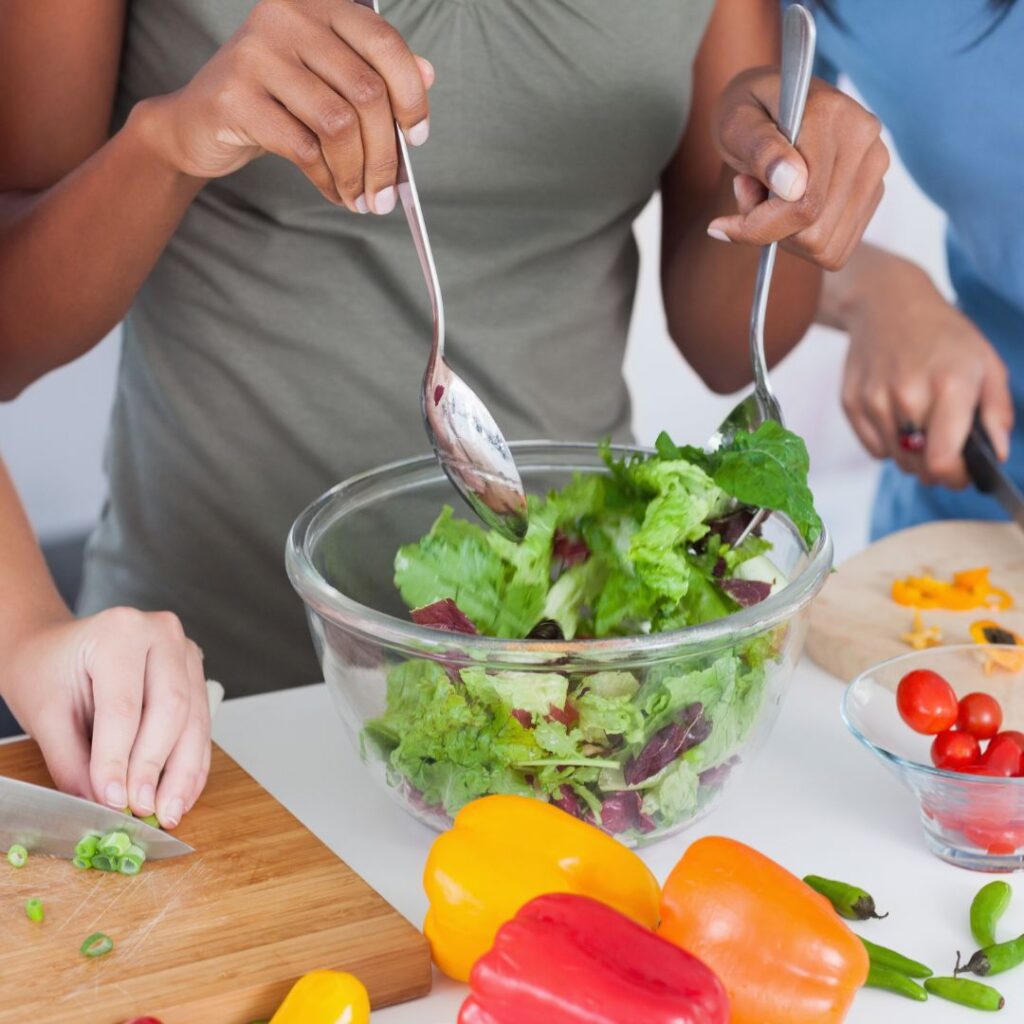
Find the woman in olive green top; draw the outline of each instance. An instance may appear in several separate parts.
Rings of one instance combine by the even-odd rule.
[[[821,267],[841,265],[877,204],[888,158],[873,117],[821,82],[813,86],[798,154],[771,121],[777,97],[777,6],[768,0],[643,0],[392,0],[383,19],[345,0],[0,0],[0,393],[10,396],[41,374],[87,350],[126,314],[125,340],[107,453],[109,500],[89,546],[80,620],[47,598],[0,633],[1,692],[22,724],[40,740],[59,785],[175,824],[201,791],[209,729],[193,639],[232,695],[312,681],[317,673],[300,610],[282,571],[282,541],[296,512],[326,487],[356,471],[425,449],[416,396],[430,335],[427,301],[407,229],[395,207],[395,117],[411,143],[448,311],[451,361],[485,399],[508,436],[590,440],[627,436],[630,410],[621,367],[638,266],[631,222],[657,189],[663,196],[663,285],[669,328],[685,357],[717,391],[734,390],[748,379],[745,318],[758,252],[745,244],[787,239],[776,274],[767,346],[776,360],[798,341],[814,314]],[[7,594],[45,591],[36,562],[5,561]],[[744,215],[736,214],[734,175],[749,174],[776,193]]]

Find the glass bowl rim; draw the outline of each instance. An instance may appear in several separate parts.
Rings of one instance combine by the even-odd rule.
[[[851,695],[857,686],[864,683],[881,670],[906,662],[911,663],[930,655],[982,652],[991,647],[1007,646],[973,643],[960,643],[931,648],[924,651],[914,650],[879,662],[858,674],[845,688],[840,705],[841,717],[848,730],[862,745],[888,763],[900,769],[966,785],[979,784],[987,786],[1009,784],[1016,786],[1024,786],[1024,777],[990,777],[969,775],[911,760],[893,752],[867,738],[851,719]]]
[[[418,625],[355,601],[328,583],[313,564],[310,539],[321,517],[360,490],[400,480],[434,468],[438,480],[445,479],[433,453],[398,460],[355,475],[339,483],[309,504],[295,520],[286,541],[285,562],[290,581],[307,606],[336,624],[381,644],[421,656],[427,653],[451,657],[453,646],[471,655],[524,664],[523,655],[557,654],[557,658],[578,663],[604,664],[618,657],[624,660],[680,653],[680,649],[730,644],[764,632],[794,617],[817,593],[832,567],[833,543],[826,526],[809,552],[804,544],[808,564],[787,586],[758,604],[711,622],[662,633],[637,636],[552,642],[505,639],[479,635],[456,634]],[[594,443],[537,440],[511,442],[510,447],[519,457],[594,457],[599,447]],[[611,445],[614,454],[650,454],[654,449],[630,444]],[[801,537],[788,516],[773,513],[802,544]],[[560,470],[566,466],[539,464],[530,468]]]

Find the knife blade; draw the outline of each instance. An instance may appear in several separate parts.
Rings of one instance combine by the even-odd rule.
[[[1004,470],[996,454],[990,438],[981,421],[980,416],[976,415],[973,427],[964,448],[963,455],[968,472],[978,492],[994,495],[1011,518],[1024,530],[1024,494]]]
[[[171,835],[115,810],[50,789],[13,779],[0,777],[0,848],[5,850],[15,844],[22,844],[28,851],[71,859],[77,843],[89,832],[124,831],[142,849],[150,860],[164,859],[194,852],[193,848]]]

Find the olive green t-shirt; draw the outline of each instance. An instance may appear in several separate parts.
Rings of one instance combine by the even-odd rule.
[[[81,612],[122,604],[176,611],[206,654],[207,671],[237,696],[319,679],[300,601],[289,586],[282,561],[286,534],[297,512],[334,483],[375,465],[428,450],[419,412],[419,388],[431,335],[426,291],[401,210],[385,218],[352,214],[327,204],[295,167],[267,156],[201,191],[140,292],[128,317],[106,460],[110,496],[88,550]],[[678,145],[689,111],[692,65],[713,0],[392,0],[383,12],[438,72],[431,98],[431,139],[412,155],[446,304],[449,360],[487,403],[508,437],[583,440],[629,436],[630,406],[621,368],[639,260],[631,226]],[[139,99],[181,87],[236,29],[253,5],[245,0],[131,0],[119,90],[119,118]]]

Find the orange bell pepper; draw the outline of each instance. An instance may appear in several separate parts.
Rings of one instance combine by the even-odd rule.
[[[731,1024],[838,1024],[846,1017],[855,996],[868,977],[868,956],[858,937],[843,923],[827,900],[769,858],[734,840],[712,836],[693,843],[670,875],[663,889],[660,934],[700,959],[717,974],[726,987],[732,1011]]]
[[[660,894],[657,881],[641,859],[606,833],[549,804],[522,796],[496,795],[474,800],[459,812],[450,831],[438,837],[430,851],[424,873],[424,885],[430,904],[424,927],[436,965],[451,978],[466,982],[476,961],[492,947],[498,929],[535,897],[553,893],[568,893],[590,897],[616,909],[653,932],[658,920]]]
[[[1024,671],[1024,637],[1002,627],[992,620],[982,620],[972,624],[970,628],[971,637],[978,644],[985,645],[984,656],[984,663],[986,674],[991,675],[998,671],[1004,671],[1014,673]]]
[[[990,568],[980,567],[955,573],[952,582],[943,581],[930,576],[910,577],[893,581],[891,593],[893,600],[898,604],[919,609],[935,609],[959,611],[985,607],[1003,610],[1013,606],[1012,598],[1006,590],[992,585],[989,579]]]

